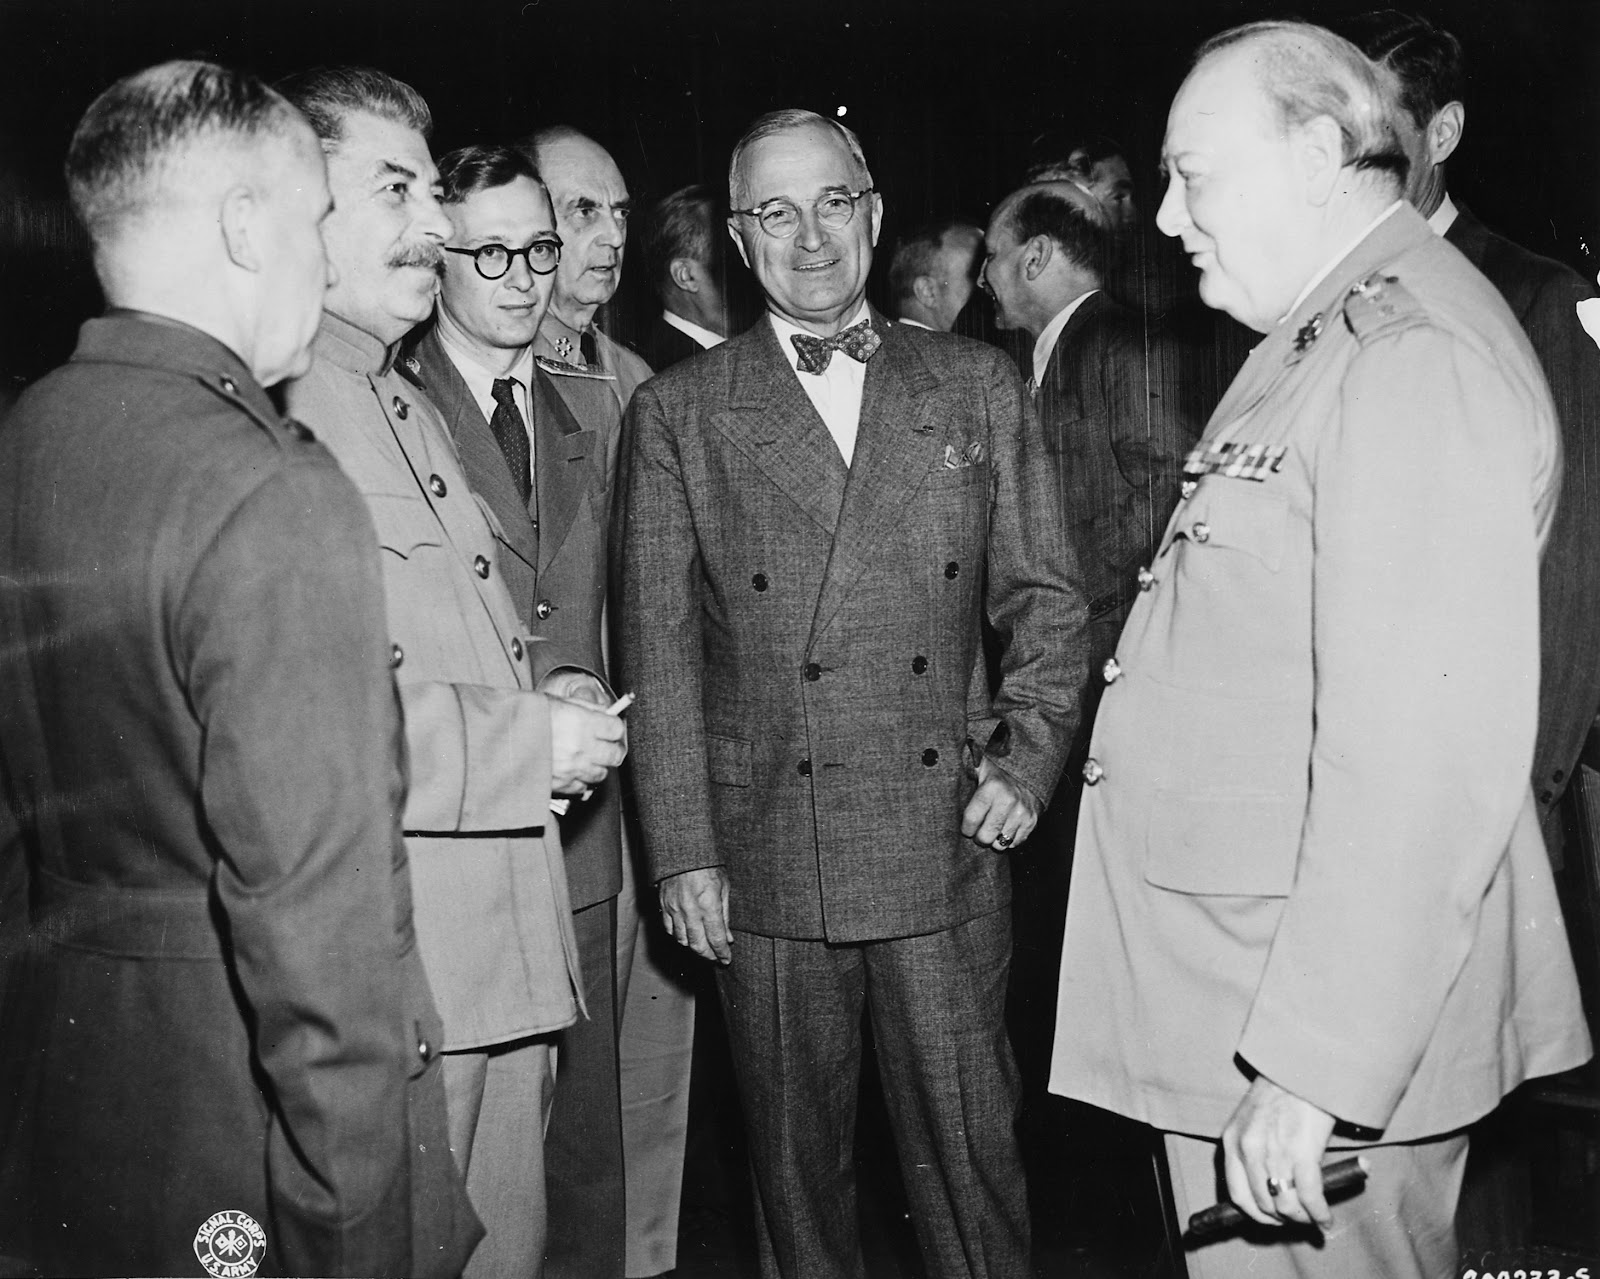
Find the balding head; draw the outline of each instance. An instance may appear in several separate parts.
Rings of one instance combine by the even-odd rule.
[[[996,303],[997,321],[1003,328],[1023,328],[1037,336],[1055,315],[1083,293],[1101,286],[1111,246],[1112,222],[1106,210],[1092,193],[1075,181],[1048,181],[1030,184],[1007,196],[994,211],[985,238],[985,259],[980,282]]]

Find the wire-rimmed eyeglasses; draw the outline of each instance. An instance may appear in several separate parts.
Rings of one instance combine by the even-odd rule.
[[[555,271],[559,263],[563,241],[558,237],[536,239],[524,248],[514,250],[498,243],[490,243],[471,250],[445,246],[446,252],[473,257],[476,272],[485,280],[497,280],[506,275],[517,257],[522,255],[533,275],[547,275]]]
[[[799,228],[802,212],[795,203],[783,197],[777,197],[752,208],[731,210],[733,214],[754,217],[768,235],[780,239],[792,237]],[[827,192],[814,201],[812,207],[819,225],[828,230],[840,230],[851,222],[859,199],[874,192],[875,188],[870,187],[857,191],[838,190]]]

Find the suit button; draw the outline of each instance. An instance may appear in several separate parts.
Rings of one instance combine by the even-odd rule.
[[[532,529],[536,534],[539,530],[539,522],[537,518],[532,518],[530,521]]]
[[[486,557],[480,554],[475,557],[473,562],[473,566],[478,575],[486,580],[490,572],[490,562]]]
[[[1149,591],[1155,583],[1155,575],[1146,567],[1141,567],[1138,572],[1137,577],[1138,586],[1141,591]]]
[[[913,658],[911,668],[914,674],[921,675],[925,673],[928,666],[928,662],[925,656],[918,655]]]
[[[814,682],[819,680],[822,672],[819,664],[813,662],[807,664],[803,669],[803,675],[806,680]]]
[[[1096,785],[1104,776],[1104,770],[1095,758],[1090,757],[1083,766],[1082,773],[1085,783],[1090,786]]]
[[[231,395],[237,394],[237,382],[230,376],[223,375],[220,380],[220,387],[227,393]]]
[[[1192,527],[1191,534],[1195,542],[1203,544],[1207,542],[1211,534],[1211,531],[1207,523],[1201,521],[1195,523]]]
[[[1102,670],[1104,681],[1108,684],[1112,683],[1122,675],[1122,669],[1114,656],[1107,659],[1103,665]]]
[[[403,421],[408,417],[409,409],[407,402],[403,400],[400,396],[396,395],[392,402],[395,415]]]
[[[420,1059],[424,1062],[429,1062],[432,1051],[431,1046],[425,1037],[418,1039],[417,1046],[417,1052]]]
[[[390,669],[397,669],[402,664],[404,656],[403,649],[398,643],[394,643],[391,648],[390,665]]]
[[[935,766],[939,760],[939,752],[935,749],[929,748],[924,750],[921,757],[923,765],[930,768]]]
[[[510,647],[514,660],[521,662],[524,655],[524,647],[520,638],[513,637]]]
[[[557,608],[548,599],[544,599],[537,602],[534,609],[535,616],[540,620],[548,620]]]
[[[1187,500],[1192,497],[1198,486],[1198,481],[1191,479],[1184,479],[1181,484],[1180,489],[1180,493],[1183,500]]]
[[[1546,790],[1541,791],[1538,798],[1541,804],[1548,804],[1551,800],[1553,796],[1553,792]]]
[[[944,576],[948,579],[953,580],[959,575],[959,566],[957,562],[951,561],[946,564],[944,568]]]
[[[764,573],[758,572],[752,576],[751,583],[754,590],[758,592],[763,592],[767,590],[769,585],[768,579]]]
[[[804,777],[808,777],[812,775],[812,766],[809,759],[802,759],[797,766],[797,772]]]
[[[429,485],[430,489],[437,498],[444,498],[447,494],[447,484],[437,473],[430,476]]]
[[[1565,775],[1564,770],[1556,769],[1552,775],[1552,779],[1554,782],[1559,783],[1563,780]]]

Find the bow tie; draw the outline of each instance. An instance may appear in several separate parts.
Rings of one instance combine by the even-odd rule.
[[[798,369],[809,374],[822,375],[836,350],[863,364],[876,352],[881,344],[881,338],[871,327],[870,321],[864,320],[831,337],[823,338],[801,333],[792,334],[791,339],[798,353]]]

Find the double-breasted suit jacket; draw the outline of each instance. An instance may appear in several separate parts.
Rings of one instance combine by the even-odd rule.
[[[1538,562],[1560,481],[1559,439],[1545,381],[1525,338],[1494,289],[1408,206],[1397,206],[1254,350],[1185,466],[1194,483],[1173,515],[1123,634],[1090,747],[1066,927],[1051,1089],[1186,1134],[1217,1137],[1248,1086],[1242,1062],[1344,1122],[1396,1142],[1453,1131],[1486,1112],[1524,1078],[1576,1065],[1590,1052],[1568,948],[1528,780],[1539,696]]]
[[[456,444],[468,482],[495,515],[500,567],[523,627],[579,659],[591,672],[605,671],[601,637],[606,593],[607,545],[612,487],[607,462],[616,445],[599,430],[587,429],[574,418],[543,371],[534,366],[530,388],[535,484],[527,502],[521,498],[487,419],[442,344],[435,327],[429,326],[398,365],[402,372],[432,400]],[[616,895],[620,886],[620,781],[614,774],[599,786],[590,800],[572,805],[560,824],[572,907],[579,910]]]
[[[1600,462],[1600,352],[1576,316],[1577,303],[1595,296],[1595,290],[1569,267],[1531,252],[1489,230],[1469,212],[1461,209],[1444,236],[1499,290],[1528,337],[1548,381],[1561,434],[1564,461],[1562,491],[1541,566],[1541,683],[1539,725],[1532,773],[1536,800],[1548,838],[1559,839],[1560,824],[1549,816],[1570,782],[1586,735],[1600,709],[1600,558],[1600,483],[1595,479]]]
[[[238,356],[195,328],[140,313],[117,312],[85,324],[74,359],[30,390],[0,429],[0,881],[26,898],[0,905],[0,1257],[41,1274],[202,1274],[195,1239],[214,1213],[243,1212],[265,1232],[266,1273],[455,1276],[481,1234],[448,1151],[437,1016],[412,935],[411,892],[398,820],[403,784],[400,724],[388,658],[378,551],[360,498],[324,448],[281,417]],[[248,1238],[234,1218],[226,1241]]]
[[[625,679],[640,692],[630,738],[648,861],[655,879],[699,867],[726,867],[733,927],[772,936],[852,942],[945,930],[1008,902],[1007,861],[961,837],[960,814],[972,790],[968,741],[987,746],[1041,800],[1052,792],[1074,727],[1084,613],[1075,564],[1059,520],[1037,426],[1014,369],[1000,352],[963,339],[889,323],[872,314],[883,345],[868,363],[853,462],[848,468],[766,322],[643,385],[633,399],[615,563]],[[980,624],[986,612],[1005,646],[999,691],[991,701],[981,653]]]
[[[487,509],[472,492],[455,447],[434,406],[392,368],[393,350],[335,315],[325,314],[311,371],[288,387],[288,407],[325,442],[365,499],[381,547],[392,658],[404,712],[411,782],[403,819],[410,853],[418,943],[442,1015],[447,1050],[479,1048],[561,1028],[577,1017],[578,966],[559,837],[550,812],[551,748],[548,702],[531,690],[553,665],[583,663],[525,635],[503,578],[503,542]]]

